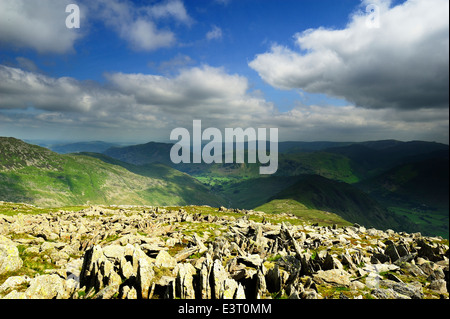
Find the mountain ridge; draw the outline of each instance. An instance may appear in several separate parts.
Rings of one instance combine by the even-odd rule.
[[[79,154],[71,154],[61,155],[39,146],[29,144],[17,139],[0,138],[0,200],[24,202],[46,206],[72,205],[89,203],[102,204],[158,204],[162,205],[195,203],[220,205],[225,202],[215,194],[210,194],[209,190],[194,179],[184,176],[184,184],[180,186],[164,177],[164,173],[157,176],[146,176],[134,173],[116,163],[112,164],[90,156]],[[166,167],[166,175],[179,173],[168,167]]]

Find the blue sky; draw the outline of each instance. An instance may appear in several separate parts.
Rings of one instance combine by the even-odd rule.
[[[28,139],[103,140],[125,142],[167,141],[171,130],[177,127],[190,128],[194,119],[201,119],[206,127],[279,127],[281,140],[337,140],[346,141],[386,139],[412,140],[419,139],[448,143],[448,0],[389,1],[385,0],[166,0],[158,1],[98,0],[92,1],[58,0],[0,0],[0,135]],[[81,28],[68,30],[64,24],[66,16],[65,6],[71,3],[77,4],[81,11]],[[369,14],[365,12],[368,5],[376,5],[381,24],[375,28],[366,25]]]

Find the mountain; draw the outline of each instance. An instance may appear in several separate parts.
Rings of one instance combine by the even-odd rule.
[[[449,159],[441,156],[433,158],[399,165],[377,176],[359,183],[355,185],[369,194],[385,206],[401,215],[406,216],[422,227],[421,231],[426,234],[438,234],[444,237],[448,237],[449,225]]]
[[[302,175],[296,183],[286,188],[272,197],[270,200],[288,199],[293,200],[306,206],[307,208],[330,212],[338,215],[347,221],[360,224],[369,227],[374,227],[384,229],[404,229],[409,226],[405,218],[398,217],[390,212],[367,194],[352,185],[342,182],[332,180],[316,175]]]
[[[113,143],[109,143],[101,141],[94,141],[90,142],[80,142],[72,143],[58,144],[54,144],[46,146],[51,150],[60,154],[76,153],[83,152],[90,152],[101,153],[112,147],[117,147],[118,145]]]
[[[150,143],[129,146],[119,147],[113,147],[106,150],[102,153],[113,158],[132,164],[137,165],[141,165],[158,162],[170,165],[173,163],[170,160],[170,151],[173,145],[174,144],[166,143],[148,142]]]
[[[279,154],[279,161],[278,170],[275,174],[279,176],[296,176],[306,174],[313,174],[322,176],[330,179],[342,181],[349,183],[354,183],[359,181],[363,174],[359,173],[352,160],[346,156],[336,153],[332,153],[324,151],[313,151],[315,152],[303,153],[297,153]]]
[[[353,172],[363,179],[373,177],[401,164],[425,159],[435,157],[437,153],[448,157],[449,146],[441,143],[418,141],[403,142],[392,140],[362,142],[340,147],[329,148],[323,151],[328,153],[339,154],[346,157],[351,160]]]
[[[292,153],[296,153],[311,152],[324,150],[329,148],[347,146],[355,143],[349,142],[335,142],[321,141],[313,142],[291,141],[287,141],[285,142],[278,142],[278,148],[279,152],[287,154]]]
[[[117,162],[113,164],[90,156],[73,154],[61,155],[39,146],[29,144],[17,139],[0,137],[0,200],[5,201],[29,203],[41,206],[52,206],[90,204],[164,205],[176,205],[199,204],[220,205],[225,202],[218,196],[210,193],[207,188],[194,179],[167,166],[153,167],[154,173],[148,167],[144,175],[129,170]]]

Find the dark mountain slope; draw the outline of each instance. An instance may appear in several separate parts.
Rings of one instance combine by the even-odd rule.
[[[303,204],[308,208],[331,212],[336,214],[348,221],[358,223],[367,227],[374,227],[384,229],[390,228],[395,229],[399,229],[400,223],[404,223],[404,220],[400,220],[393,214],[365,193],[351,185],[342,182],[330,180],[317,175],[303,175],[299,181],[275,195],[270,199],[291,199]],[[407,225],[403,224],[401,228],[404,230]]]

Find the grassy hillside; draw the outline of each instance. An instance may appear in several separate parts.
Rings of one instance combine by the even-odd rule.
[[[252,209],[267,202],[276,194],[297,181],[299,177],[281,176],[268,176],[266,177],[252,178],[240,180],[231,180],[227,182],[218,183],[214,186],[212,188],[214,192],[219,194],[226,199],[229,207],[236,207],[248,209]]]
[[[340,216],[336,214],[324,211],[309,208],[295,200],[291,199],[275,199],[271,201],[255,208],[254,210],[261,211],[270,214],[290,213],[295,215],[301,220],[310,222],[311,223],[318,223],[320,226],[325,225],[331,225],[335,224],[338,226],[348,226],[353,224],[345,220]]]
[[[342,181],[349,183],[354,183],[359,181],[360,177],[354,170],[352,166],[353,164],[349,158],[343,155],[317,151],[319,152],[306,153],[280,154],[279,159],[279,166],[276,175],[287,176],[293,176],[305,174],[316,174],[330,179]]]
[[[160,172],[151,176],[139,175],[119,165],[114,165],[86,155],[60,155],[38,146],[28,144],[14,138],[0,138],[0,200],[6,201],[30,203],[45,207],[52,206],[90,204],[112,204],[147,205],[175,205],[198,204],[220,205],[224,202],[219,197],[211,195],[207,189],[194,180],[180,175],[176,171],[169,168],[160,168]],[[175,178],[184,179],[184,183],[178,183]]]
[[[135,165],[117,160],[103,154],[95,153],[80,153],[81,156],[85,155],[91,157],[99,159],[104,162],[122,167],[138,175],[148,177],[153,179],[165,181],[165,185],[163,188],[159,187],[154,187],[147,190],[155,198],[160,200],[166,204],[163,205],[174,205],[174,199],[178,199],[179,205],[195,204],[202,205],[202,204],[216,206],[225,205],[226,201],[222,197],[217,195],[210,191],[208,187],[189,175],[172,168],[164,164],[158,163],[139,165]]]
[[[272,199],[286,199],[293,200],[302,204],[308,208],[334,213],[346,220],[353,223],[358,223],[367,227],[374,227],[384,229],[388,228],[405,230],[409,227],[406,219],[397,216],[391,213],[368,195],[353,186],[343,182],[333,181],[317,175],[303,175],[299,181],[275,195]]]

